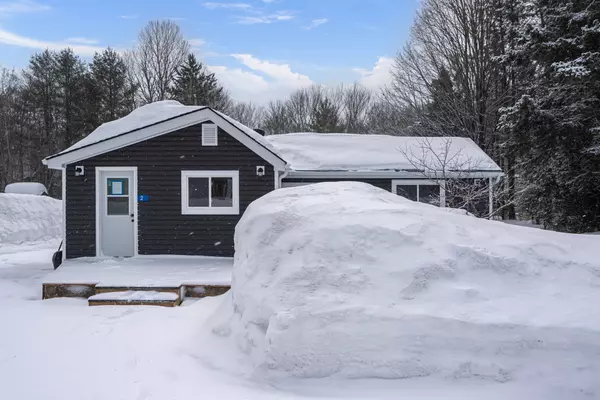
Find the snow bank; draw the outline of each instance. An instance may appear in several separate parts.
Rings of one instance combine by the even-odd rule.
[[[62,205],[61,201],[45,196],[34,196],[22,194],[16,194],[0,193],[0,245],[7,244],[16,244],[26,242],[43,240],[56,238],[61,236],[62,228]]]
[[[43,184],[34,182],[19,182],[6,185],[5,189],[5,193],[16,194],[23,194],[36,195],[38,196],[43,194],[47,194],[47,189]]]
[[[261,376],[280,377],[402,378],[436,376],[451,380],[472,378],[497,382],[517,380],[548,380],[543,386],[561,385],[577,390],[600,390],[600,307],[600,260],[596,253],[600,245],[599,237],[563,234],[512,226],[448,212],[429,205],[416,203],[368,185],[350,182],[321,184],[277,190],[252,203],[236,227],[236,244],[232,288],[221,309],[212,319],[210,329],[219,336],[229,338],[245,355],[253,371]]]

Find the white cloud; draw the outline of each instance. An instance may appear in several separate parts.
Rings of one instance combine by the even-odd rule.
[[[71,43],[84,44],[91,45],[99,43],[99,41],[94,39],[90,39],[82,37],[73,37],[65,39],[67,40],[65,41]]]
[[[248,25],[253,24],[269,24],[275,22],[283,21],[287,21],[291,20],[295,18],[291,13],[283,12],[277,12],[279,13],[267,14],[261,14],[242,16],[236,16],[236,23]]]
[[[202,3],[204,7],[212,10],[219,9],[223,9],[232,10],[245,13],[245,15],[234,15],[235,23],[244,25],[261,24],[268,24],[281,21],[288,21],[294,19],[295,17],[292,12],[286,11],[266,12],[266,7],[256,7],[246,3],[233,3],[211,2]],[[274,2],[269,0],[265,1],[263,0],[264,3],[271,3]]]
[[[15,1],[9,2],[4,2],[0,3],[0,16],[11,16],[17,14],[22,14],[40,12],[50,10],[51,8],[50,6],[33,1],[29,0],[19,0]]]
[[[390,83],[391,83],[391,69],[395,59],[381,56],[377,61],[374,67],[370,70],[359,68],[352,69],[357,73],[361,75],[359,82],[366,87],[372,89],[377,90]]]
[[[82,44],[74,44],[66,42],[62,42],[44,41],[26,37],[4,30],[0,28],[0,43],[21,47],[42,50],[48,49],[53,50],[61,50],[68,47],[72,49],[76,53],[85,56],[91,56],[96,52],[100,52],[104,50],[104,47]]]
[[[250,4],[242,3],[230,3],[210,2],[206,2],[202,4],[205,8],[212,9],[216,9],[220,8],[225,9],[249,9],[253,8]]]
[[[136,14],[133,14],[129,15],[122,15],[118,17],[121,19],[137,19],[138,17],[138,15]]]
[[[250,72],[241,68],[230,68],[223,66],[209,66],[209,69],[213,71],[217,77],[230,92],[236,100],[245,101],[251,101],[258,104],[265,104],[272,100],[280,99],[284,98],[292,92],[302,87],[309,86],[313,83],[309,77],[292,71],[290,65],[286,64],[279,64],[259,59],[249,54],[234,54],[231,56],[251,70]]]
[[[310,25],[309,25],[304,28],[308,30],[316,28],[330,21],[326,18],[319,18],[321,19],[316,19],[312,20]]]
[[[207,42],[203,39],[199,38],[191,38],[193,39],[188,39],[188,43],[189,43],[191,47],[200,47],[205,45],[206,43]]]

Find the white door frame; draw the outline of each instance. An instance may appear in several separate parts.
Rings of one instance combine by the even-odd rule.
[[[95,202],[96,220],[95,224],[96,244],[96,256],[99,257],[103,256],[101,244],[101,234],[100,230],[101,226],[100,219],[100,203],[101,192],[104,185],[101,180],[102,172],[117,172],[122,171],[133,172],[133,189],[132,193],[134,201],[134,211],[133,209],[134,219],[133,239],[134,247],[134,256],[138,256],[138,207],[137,166],[124,166],[122,167],[95,167]]]

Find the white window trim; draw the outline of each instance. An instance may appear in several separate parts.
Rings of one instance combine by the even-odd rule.
[[[204,123],[206,124],[202,124],[202,137],[201,142],[202,140],[202,146],[218,146],[218,125],[216,124]],[[207,128],[211,128],[215,129],[215,139],[214,143],[206,141],[205,139],[206,135],[205,136],[205,131]]]
[[[211,171],[205,170],[203,171],[181,171],[181,211],[182,215],[239,215],[239,171]],[[189,206],[189,194],[188,179],[191,178],[232,178],[233,183],[232,203],[232,207],[193,207]],[[209,185],[209,191],[211,190],[210,183]]]
[[[395,195],[397,192],[397,186],[417,186],[417,202],[420,202],[420,193],[419,186],[440,186],[440,207],[446,207],[445,185],[445,181],[436,182],[429,180],[414,180],[410,179],[408,180],[392,180],[392,191]]]

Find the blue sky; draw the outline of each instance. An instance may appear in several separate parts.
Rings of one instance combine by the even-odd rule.
[[[47,47],[54,49],[69,46],[87,60],[96,50],[111,46],[119,50],[129,49],[134,45],[138,32],[149,20],[170,18],[177,22],[192,45],[194,51],[216,74],[236,99],[261,103],[284,96],[295,89],[313,83],[329,85],[359,81],[370,87],[379,87],[389,79],[388,71],[392,58],[407,39],[411,23],[419,4],[418,0],[238,0],[226,1],[170,0],[0,0],[0,65],[19,68],[25,67],[31,54]]]

